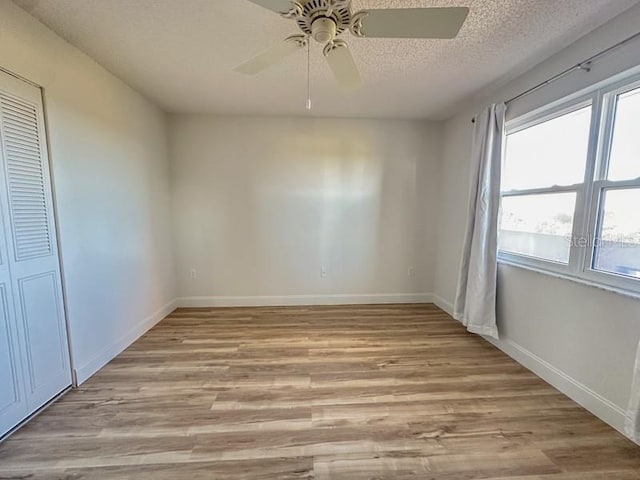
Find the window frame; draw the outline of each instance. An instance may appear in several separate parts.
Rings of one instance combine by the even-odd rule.
[[[500,198],[548,193],[576,192],[576,200],[568,264],[520,254],[498,250],[498,262],[562,276],[588,284],[602,287],[633,296],[640,296],[640,279],[592,268],[596,257],[595,243],[602,221],[604,192],[611,189],[640,188],[640,178],[617,181],[607,179],[613,136],[617,97],[640,87],[640,74],[636,73],[620,80],[609,80],[589,89],[544,106],[506,122],[502,153],[506,153],[506,139],[509,135],[591,105],[591,118],[583,183],[528,189],[501,190]],[[503,165],[506,159],[503,154]]]

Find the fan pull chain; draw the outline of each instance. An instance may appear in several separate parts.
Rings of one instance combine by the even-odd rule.
[[[307,100],[306,107],[307,110],[311,110],[312,106],[311,97],[311,91],[310,68],[310,42],[308,37],[307,39],[307,55],[308,59],[307,64],[307,73],[308,79],[307,85],[308,89],[307,90],[308,96]]]

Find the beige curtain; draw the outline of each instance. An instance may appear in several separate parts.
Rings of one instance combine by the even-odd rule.
[[[639,343],[636,356],[632,382],[631,395],[625,421],[625,431],[626,435],[640,445],[640,343]]]
[[[454,317],[466,326],[469,332],[498,338],[496,319],[497,251],[498,220],[500,200],[500,183],[505,114],[506,108],[505,104],[492,104],[475,117],[471,158],[471,170],[469,204],[463,253],[454,308]]]

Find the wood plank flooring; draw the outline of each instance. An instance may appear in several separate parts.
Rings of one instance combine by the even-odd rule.
[[[433,305],[387,305],[216,309],[184,309],[174,312],[78,389],[71,392],[0,445],[0,478],[130,479],[226,479],[471,480],[475,479],[566,480],[640,480],[640,449],[625,438],[477,336],[467,334],[461,326]]]

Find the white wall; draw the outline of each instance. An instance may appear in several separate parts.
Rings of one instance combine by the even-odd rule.
[[[603,290],[502,264],[499,269],[498,316],[502,340],[499,346],[611,424],[620,429],[629,397],[635,351],[640,335],[640,301]],[[503,101],[576,63],[637,32],[640,24],[640,4],[585,37],[516,80],[480,100],[471,101],[468,108],[445,123],[441,179],[440,202],[447,207],[442,209],[439,217],[434,290],[441,307],[450,308],[454,298],[461,248],[468,190],[468,165],[472,126],[471,116],[490,101]],[[507,116],[511,118],[640,64],[640,41],[622,48],[595,63],[591,73],[578,72],[510,106]]]
[[[73,360],[80,381],[87,378],[166,313],[174,296],[170,226],[169,176],[166,118],[162,112],[78,50],[67,43],[9,1],[1,1],[0,6],[0,66],[24,77],[44,87],[60,240],[62,255]]]
[[[437,209],[437,174],[440,128],[425,122],[348,120],[300,118],[176,116],[170,119],[176,273],[182,305],[241,304],[339,303],[365,301],[418,301],[427,299],[432,289],[435,217]],[[190,277],[191,269],[197,270],[197,280]],[[409,267],[415,268],[415,276],[408,276]],[[321,278],[321,267],[326,268],[327,277]]]

